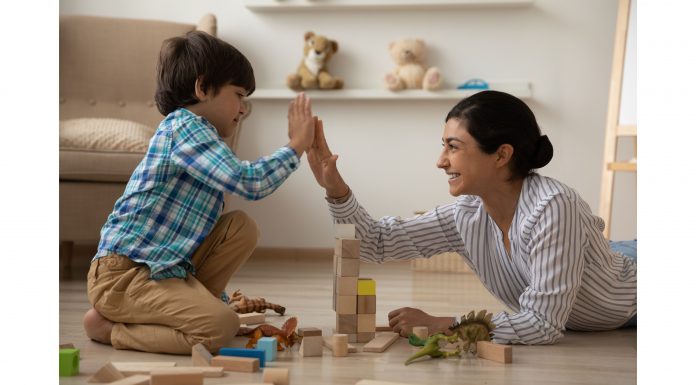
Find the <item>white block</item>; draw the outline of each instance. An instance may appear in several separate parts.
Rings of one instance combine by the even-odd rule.
[[[355,224],[334,224],[334,230],[335,238],[342,239],[355,239]]]

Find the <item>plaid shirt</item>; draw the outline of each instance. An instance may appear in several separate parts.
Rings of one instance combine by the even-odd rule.
[[[133,173],[122,196],[117,200],[113,209],[101,231],[101,238],[95,259],[111,254],[119,254],[149,266],[152,279],[185,278],[188,272],[196,274],[191,259],[193,253],[210,232],[222,213],[224,192],[235,194],[249,200],[258,200],[274,192],[299,165],[299,159],[294,150],[284,146],[269,156],[263,157],[253,162],[241,161],[221,139],[216,130],[205,118],[196,115],[182,107],[167,116],[161,123],[150,142],[147,153]]]

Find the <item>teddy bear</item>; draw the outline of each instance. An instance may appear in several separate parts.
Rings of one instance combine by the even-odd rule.
[[[304,36],[305,41],[303,58],[296,72],[288,76],[287,81],[287,86],[295,91],[310,89],[341,89],[344,84],[342,79],[332,76],[328,71],[326,67],[327,63],[338,50],[338,43],[323,36],[317,35],[310,31],[307,31]]]
[[[421,39],[415,39],[405,38],[391,42],[389,46],[390,53],[397,65],[395,70],[385,76],[385,84],[388,89],[392,91],[396,91],[404,89],[414,89],[437,90],[442,84],[442,78],[439,69],[435,67],[428,68],[424,65],[425,53],[425,42]]]

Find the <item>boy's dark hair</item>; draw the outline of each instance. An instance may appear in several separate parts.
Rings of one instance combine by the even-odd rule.
[[[503,144],[510,144],[514,149],[510,165],[513,179],[526,177],[536,169],[543,167],[549,163],[553,156],[553,146],[546,135],[542,136],[539,126],[531,109],[521,100],[516,97],[506,93],[497,91],[482,91],[464,99],[454,106],[447,116],[445,122],[452,118],[456,118],[464,122],[469,134],[478,142],[480,148],[487,154],[492,154]]]
[[[214,97],[222,86],[232,84],[244,88],[250,95],[255,89],[255,80],[252,67],[246,57],[233,46],[205,32],[199,31],[188,32],[184,37],[175,37],[164,41],[160,53],[157,69],[157,85],[155,100],[159,111],[165,116],[180,107],[195,104],[199,102],[195,95],[195,82],[201,76],[201,88],[211,92]]]

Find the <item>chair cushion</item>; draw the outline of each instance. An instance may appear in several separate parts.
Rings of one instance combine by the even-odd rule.
[[[60,163],[60,180],[118,182],[126,182],[146,152],[150,139],[154,133],[154,129],[136,122],[109,118],[81,118],[61,121],[59,129]]]

